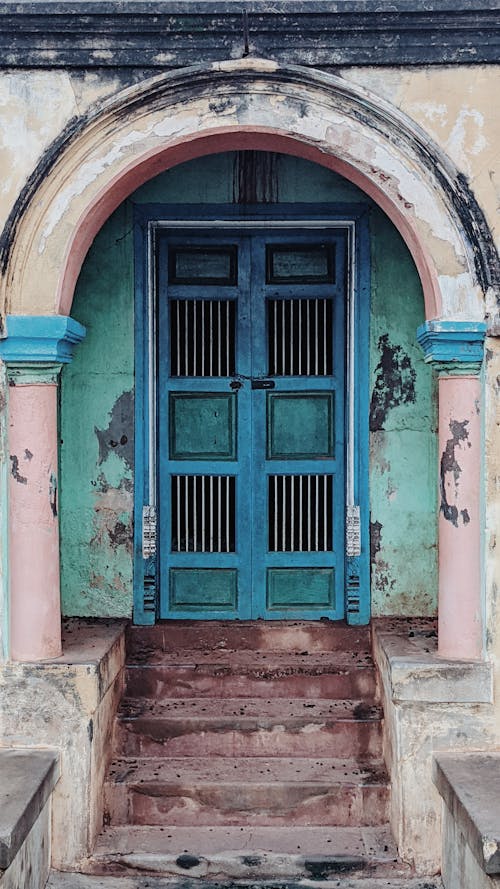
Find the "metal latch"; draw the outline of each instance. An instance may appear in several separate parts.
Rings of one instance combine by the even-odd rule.
[[[253,379],[251,382],[251,386],[252,390],[260,390],[262,389],[267,390],[275,388],[275,381],[268,379]]]
[[[156,543],[157,527],[156,510],[155,506],[149,505],[143,505],[143,512],[142,535],[142,544],[143,558],[148,559],[156,554]]]
[[[349,557],[355,557],[360,555],[361,551],[360,528],[360,507],[355,505],[351,505],[346,507],[346,555]]]

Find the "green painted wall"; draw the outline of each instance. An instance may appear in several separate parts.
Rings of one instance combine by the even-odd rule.
[[[231,203],[237,196],[276,202],[368,202],[357,188],[324,168],[290,157],[268,158],[256,174],[246,177],[237,154],[221,154],[191,162],[161,175],[136,191],[103,227],[88,254],[78,282],[72,314],[87,327],[87,337],[79,348],[72,364],[63,370],[61,389],[61,553],[63,610],[66,615],[131,615],[132,602],[133,368],[133,252],[131,224],[133,203]],[[370,221],[372,236],[372,304],[370,342],[371,431],[370,436],[373,612],[377,614],[427,614],[435,612],[437,580],[436,539],[436,495],[435,406],[430,368],[424,364],[414,333],[424,318],[420,283],[410,255],[394,227],[376,207],[372,207]]]

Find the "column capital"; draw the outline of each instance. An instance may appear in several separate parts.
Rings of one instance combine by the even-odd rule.
[[[34,370],[43,366],[53,374],[56,368],[71,361],[74,347],[83,340],[86,330],[84,326],[69,316],[57,315],[32,316],[28,315],[6,315],[6,337],[0,340],[0,357],[9,367]]]
[[[433,319],[427,321],[417,329],[417,339],[423,350],[426,363],[434,364],[439,374],[453,376],[467,376],[479,374],[483,357],[484,340],[487,327],[486,322],[482,321]]]

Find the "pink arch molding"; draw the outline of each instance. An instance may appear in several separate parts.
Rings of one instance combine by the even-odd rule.
[[[339,174],[360,188],[376,202],[396,226],[409,248],[420,276],[424,294],[426,319],[438,318],[441,313],[441,299],[436,272],[409,217],[366,175],[347,163],[294,136],[269,129],[232,127],[216,129],[202,135],[193,135],[141,156],[115,177],[85,211],[74,231],[66,253],[56,301],[56,313],[69,315],[78,274],[91,243],[106,220],[125,198],[141,185],[158,174],[177,165],[205,155],[237,150],[261,150],[293,155],[319,164]]]

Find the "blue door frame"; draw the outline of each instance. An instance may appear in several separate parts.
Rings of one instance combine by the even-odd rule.
[[[240,237],[244,252],[255,248],[261,239],[276,241],[295,232],[295,240],[314,240],[321,231],[347,243],[346,316],[336,334],[346,334],[345,364],[348,374],[347,386],[339,374],[340,390],[334,395],[341,404],[347,449],[338,463],[335,481],[345,489],[349,516],[356,518],[359,506],[360,523],[344,549],[344,520],[335,524],[336,573],[343,589],[343,602],[329,616],[333,619],[344,616],[353,625],[370,621],[369,556],[368,462],[369,260],[369,237],[367,211],[361,206],[317,205],[305,207],[278,205],[271,214],[269,207],[231,207],[142,205],[135,214],[136,356],[136,428],[134,606],[134,623],[151,625],[159,616],[194,617],[189,609],[170,614],[166,608],[166,564],[172,564],[177,557],[148,544],[149,516],[154,517],[154,505],[169,502],[171,492],[165,487],[168,474],[157,470],[164,455],[157,454],[157,444],[168,424],[165,414],[167,398],[158,398],[157,378],[167,379],[163,371],[169,348],[164,335],[158,346],[158,329],[168,330],[162,314],[167,303],[157,298],[157,268],[167,267],[158,260],[161,241],[167,237],[179,244],[194,236],[196,228],[203,239],[216,218],[218,241],[234,242],[243,232],[253,231],[252,238]],[[241,540],[255,524],[255,516],[266,511],[266,437],[264,405],[270,394],[264,390],[253,393],[254,427],[262,447],[255,457],[253,470],[261,481],[254,485],[253,511],[239,514]],[[260,601],[237,612],[207,612],[207,617],[319,618],[325,612],[273,608],[267,612],[263,598],[266,586],[263,574],[270,557],[260,535],[254,560],[262,575],[254,587],[260,591]],[[245,425],[249,408],[250,386],[238,393],[238,422]],[[170,507],[156,510],[161,524],[159,540],[170,539]],[[237,370],[242,377],[267,375],[267,368],[248,367],[249,356],[242,355],[243,364]],[[282,552],[272,561],[275,568],[290,568],[296,553]],[[202,381],[201,390],[228,392],[228,379],[220,380],[214,389],[214,379]],[[296,394],[302,386],[311,389],[311,383],[295,377],[288,385]],[[204,565],[204,554],[189,553],[190,566]],[[229,567],[238,561],[234,553],[223,553],[220,560]],[[250,584],[247,565],[239,565],[244,581]],[[180,387],[178,378],[173,389],[179,392],[190,387],[187,379]],[[202,467],[184,463],[185,471],[197,473]],[[264,279],[252,286],[265,287]],[[337,356],[341,348],[340,339],[336,345]],[[251,341],[252,331],[248,329],[247,342]],[[297,471],[308,469],[298,463]],[[142,539],[145,525],[146,547]]]

